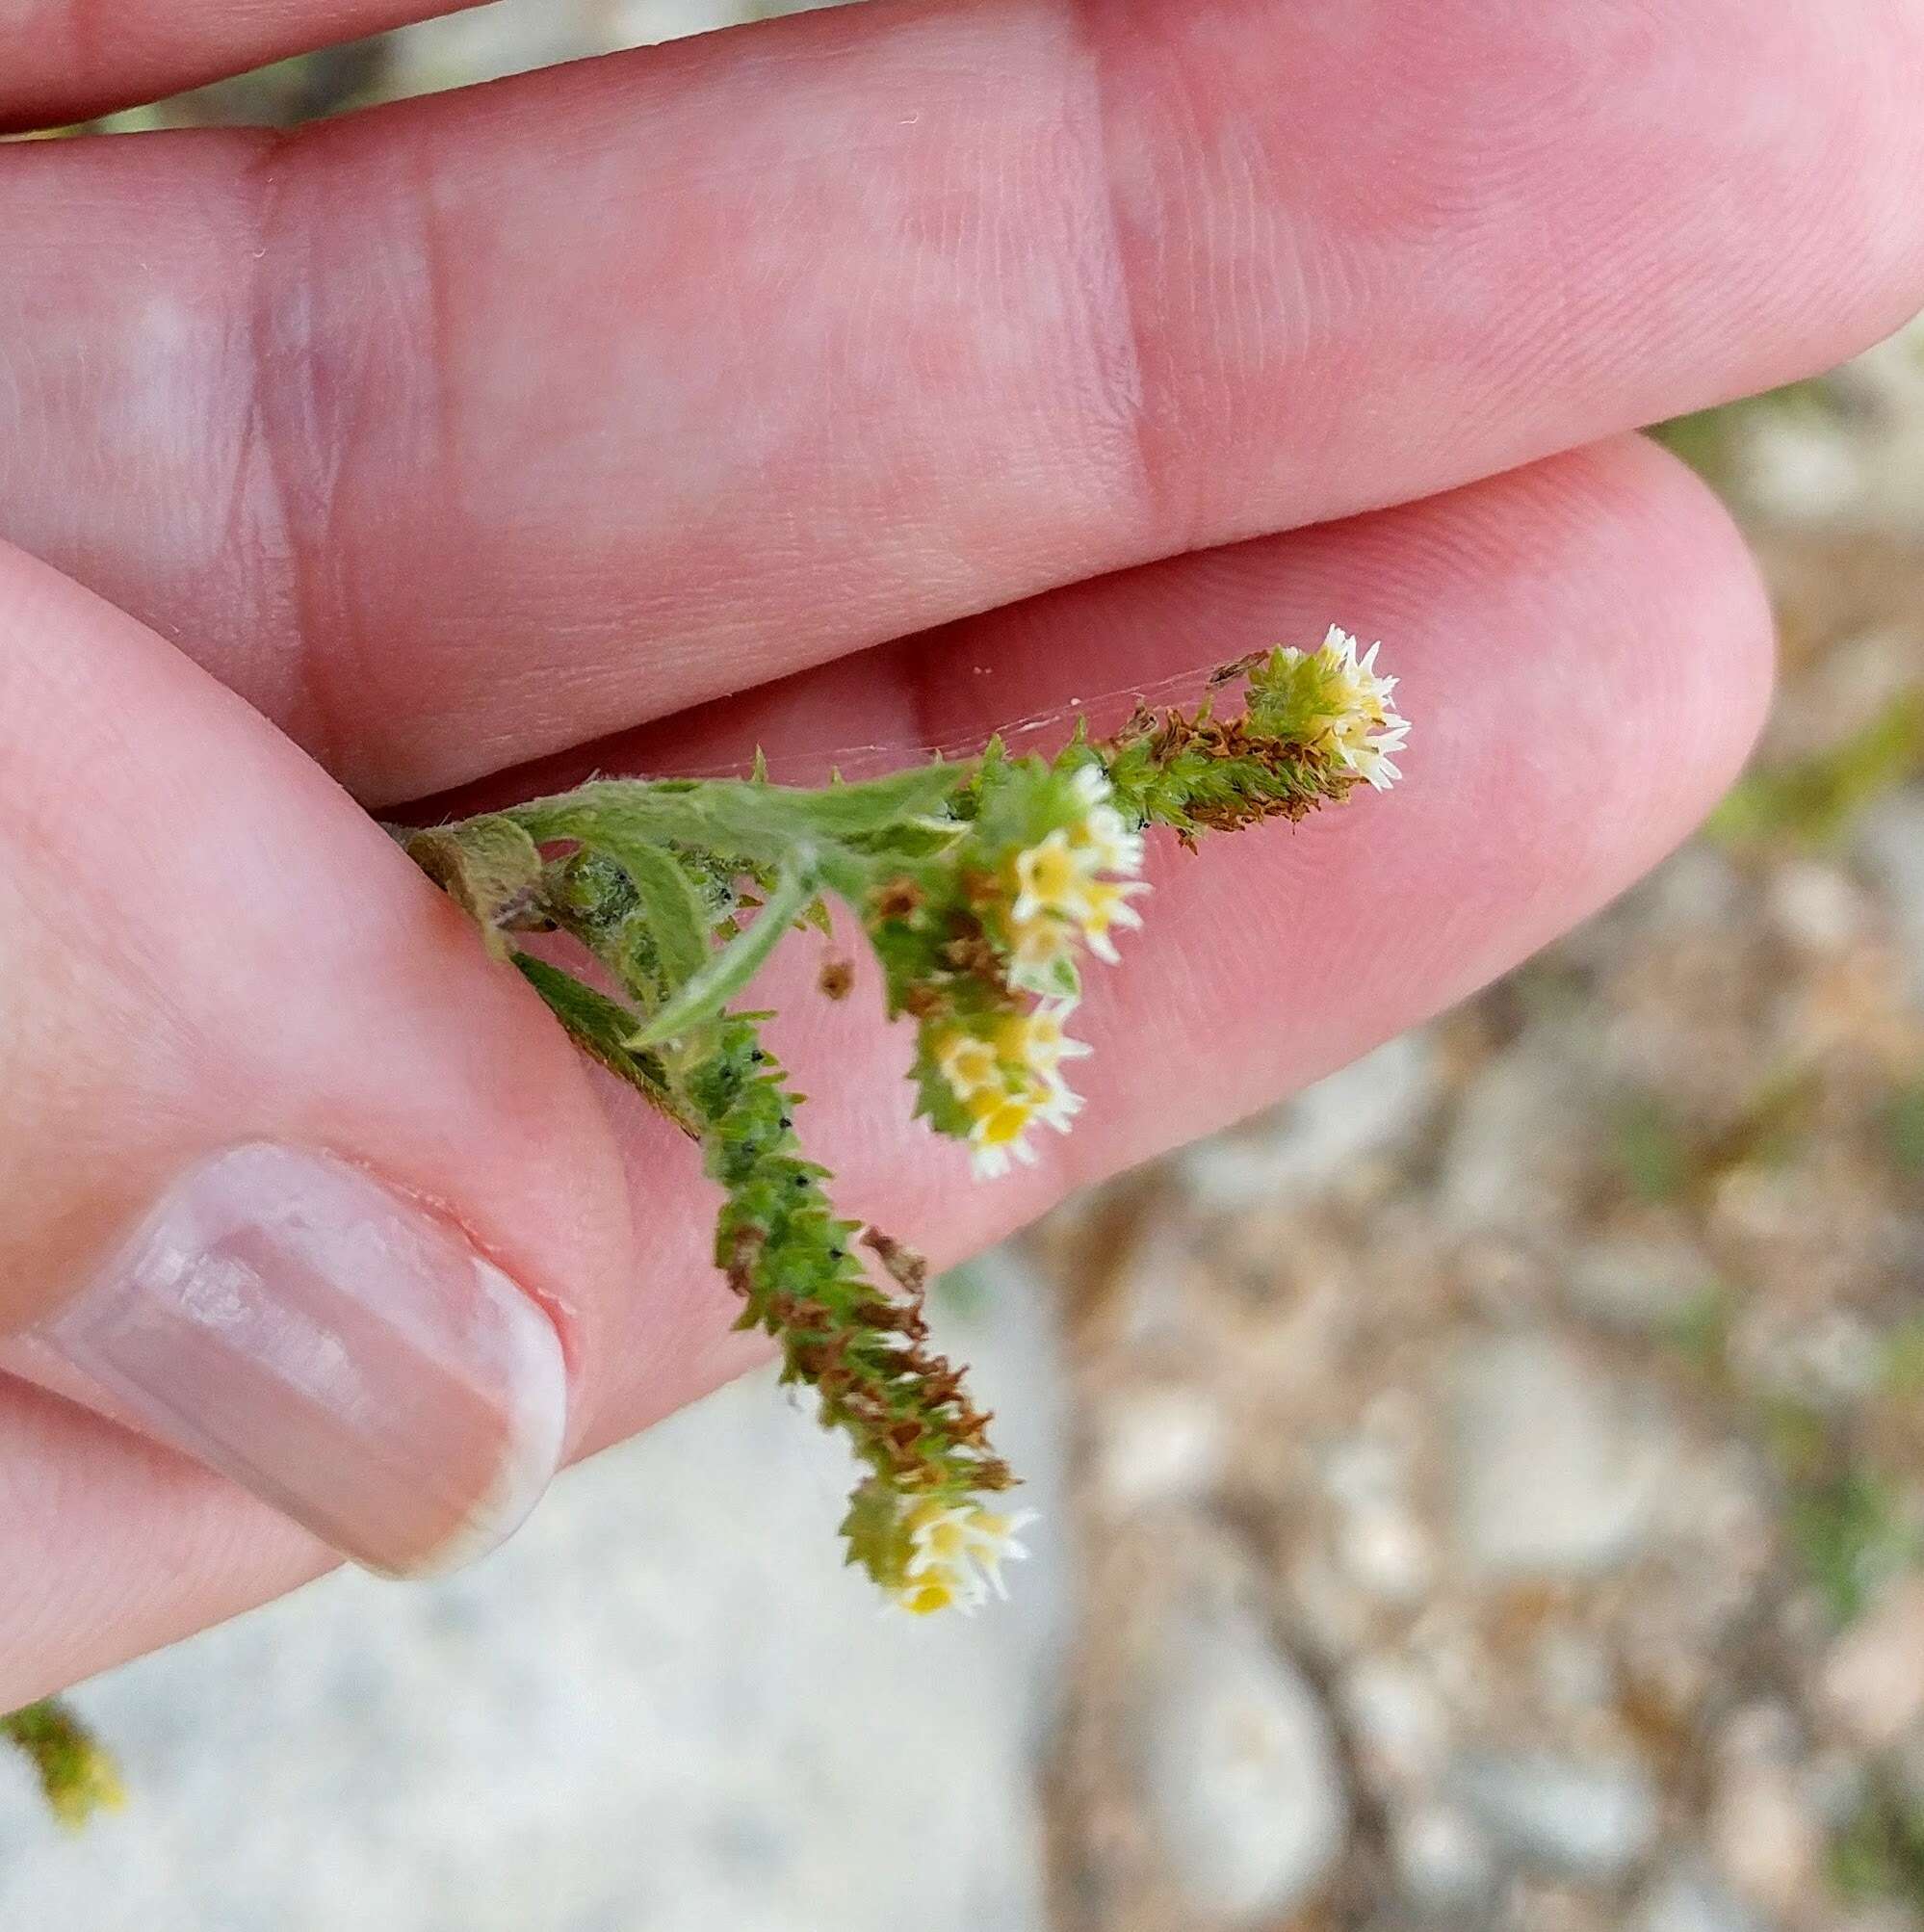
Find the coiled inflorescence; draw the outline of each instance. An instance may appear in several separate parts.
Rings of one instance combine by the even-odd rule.
[[[1140,926],[1146,830],[1168,826],[1182,843],[1342,801],[1358,784],[1388,788],[1408,730],[1371,650],[1336,629],[1314,652],[1282,648],[1228,666],[1210,683],[1247,687],[1239,712],[1140,710],[1106,742],[1079,731],[1054,758],[1013,757],[997,742],[978,758],[812,792],[742,780],[609,781],[457,825],[401,835],[416,857],[477,918],[493,947],[513,959],[584,1048],[702,1143],[706,1171],[722,1189],[715,1259],[742,1301],[741,1321],[779,1343],[786,1379],[815,1388],[823,1423],[845,1433],[865,1469],[843,1527],[850,1553],[905,1610],[971,1607],[998,1589],[1027,1517],[995,1501],[1013,1482],[956,1368],[930,1348],[922,1262],[902,1244],[840,1215],[794,1130],[798,1098],[763,1040],[762,1016],[730,1005],[793,926],[829,927],[828,901],[838,900],[858,922],[882,968],[889,1014],[914,1021],[916,1113],[938,1134],[965,1143],[976,1175],[992,1179],[1037,1159],[1036,1130],[1068,1132],[1081,1107],[1068,1072],[1091,1048],[1071,1032],[1088,962],[1116,963],[1118,936]],[[624,997],[617,1000],[518,946],[514,934],[561,931],[583,946]],[[845,997],[851,975],[840,963],[822,983]]]

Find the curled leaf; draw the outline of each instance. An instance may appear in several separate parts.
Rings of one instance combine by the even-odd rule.
[[[475,920],[489,950],[496,957],[506,959],[509,950],[505,934],[523,926],[536,911],[544,870],[540,849],[529,833],[507,817],[489,815],[455,825],[402,832],[401,841],[409,857]]]
[[[643,1048],[673,1040],[719,1013],[728,1000],[746,985],[792,926],[803,915],[819,890],[811,854],[804,854],[779,877],[758,917],[716,953],[626,1043],[632,1048]]]

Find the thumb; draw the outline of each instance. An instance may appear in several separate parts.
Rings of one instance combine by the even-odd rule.
[[[583,1310],[627,1252],[626,1199],[615,1151],[572,1052],[515,973],[487,959],[460,918],[342,792],[252,712],[150,632],[36,561],[0,546],[0,1320],[12,1366],[212,1465],[357,1561],[394,1573],[437,1567],[507,1534],[545,1486],[565,1447],[568,1379]]]

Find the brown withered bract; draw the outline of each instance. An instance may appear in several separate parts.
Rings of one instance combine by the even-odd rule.
[[[900,998],[901,1010],[917,1020],[926,1020],[938,1017],[949,1009],[951,1003],[948,997],[935,986],[926,982],[918,982],[905,988]]]
[[[910,1295],[920,1297],[925,1290],[928,1272],[927,1259],[905,1242],[871,1225],[861,1236],[862,1244],[875,1254],[890,1276]]]
[[[885,883],[877,888],[871,901],[876,917],[886,921],[905,920],[913,915],[923,903],[923,890],[915,879],[904,876]]]
[[[991,985],[1001,982],[1004,977],[1003,957],[992,941],[978,931],[948,942],[940,949],[943,961],[956,972],[980,979]]]

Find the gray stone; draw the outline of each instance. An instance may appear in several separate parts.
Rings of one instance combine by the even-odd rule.
[[[1870,904],[1861,886],[1835,865],[1807,860],[1782,863],[1768,879],[1766,904],[1778,931],[1792,947],[1816,957],[1841,953],[1861,936]]]
[[[1924,1580],[1910,1578],[1889,1585],[1868,1614],[1837,1639],[1822,1665],[1819,1683],[1820,1705],[1837,1727],[1858,1745],[1887,1749],[1924,1722]]]
[[[1335,1506],[1338,1519],[1332,1537],[1332,1553],[1342,1575],[1371,1596],[1389,1602],[1415,1604],[1431,1591],[1436,1559],[1431,1537],[1408,1497],[1410,1478],[1403,1454],[1366,1429],[1328,1446],[1316,1460],[1323,1487]]]
[[[1217,1484],[1227,1466],[1228,1444],[1226,1423],[1219,1408],[1205,1395],[1184,1385],[1117,1393],[1104,1405],[1094,1454],[1097,1480],[1105,1505],[1119,1513],[1195,1501]]]
[[[1865,867],[1885,889],[1883,902],[1891,919],[1914,1001],[1924,1005],[1924,793],[1913,789],[1880,801],[1861,828],[1859,845]]]
[[[1914,534],[1924,469],[1924,330],[1914,324],[1847,364],[1828,379],[1843,407],[1824,410],[1771,409],[1746,412],[1743,420],[1744,493],[1768,517]]]
[[[1621,1237],[1593,1240],[1571,1257],[1564,1280],[1565,1298],[1577,1313],[1614,1329],[1636,1333],[1681,1321],[1705,1306],[1718,1285],[1717,1267],[1694,1242]]]
[[[1654,1884],[1638,1906],[1630,1932],[1765,1932],[1762,1922],[1711,1874],[1691,1867],[1668,1873]]]
[[[1742,1709],[1725,1723],[1714,1743],[1717,1772],[1705,1824],[1705,1842],[1716,1867],[1734,1892],[1759,1907],[1781,1915],[1793,1915],[1821,1878],[1827,1848],[1827,1822],[1818,1813],[1805,1769],[1802,1729],[1798,1715],[1785,1704],[1762,1703]]]
[[[1201,1925],[1230,1927],[1264,1921],[1308,1902],[1327,1879],[1344,1845],[1349,1811],[1330,1724],[1314,1693],[1295,1664],[1274,1645],[1255,1613],[1239,1602],[1190,1603],[1157,1633],[1141,1690],[1143,1792],[1167,1866]]]
[[[86,1687],[80,1702],[123,1755],[133,1803],[78,1839],[53,1827],[11,1758],[0,1758],[0,1926],[71,1925],[91,1932],[333,1932],[361,1923],[387,1932],[1042,1932],[1044,1912],[1031,1759],[1061,1672],[1066,1535],[1059,1496],[1062,1389],[1040,1283],[996,1259],[978,1314],[938,1310],[938,1324],[975,1372],[1041,1520],[1027,1538],[1036,1556],[1009,1573],[1013,1600],[968,1620],[883,1618],[865,1580],[842,1568],[835,1528],[851,1473],[846,1453],[759,1373],[562,1478],[520,1536],[477,1568],[439,1582],[396,1587],[349,1572]]]
[[[1453,1366],[1452,1411],[1454,1524],[1461,1551],[1471,1565],[1493,1576],[1581,1577],[1604,1572],[1634,1553],[1653,1525],[1663,1474],[1674,1451],[1674,1430],[1654,1392],[1626,1385],[1553,1337],[1530,1332],[1474,1337],[1460,1346]]]
[[[1552,1225],[1568,1211],[1585,1169],[1589,1150],[1576,1129],[1592,1107],[1597,1076],[1578,1055],[1571,1026],[1536,1026],[1479,1073],[1467,1089],[1443,1148],[1437,1198],[1445,1223],[1453,1230],[1523,1233]]]
[[[1261,1127],[1202,1144],[1182,1158],[1193,1194],[1208,1206],[1226,1209],[1305,1192],[1329,1184],[1361,1160],[1411,1132],[1433,1101],[1438,1087],[1435,1042],[1421,1031],[1398,1036],[1342,1070],[1307,1088]]]
[[[1460,1758],[1448,1780],[1451,1794],[1512,1863],[1546,1875],[1590,1882],[1607,1882],[1625,1877],[1653,1847],[1659,1824],[1657,1792],[1649,1773],[1633,1761],[1583,1762],[1528,1752],[1515,1755],[1476,1754]]]
[[[1362,1658],[1344,1673],[1339,1688],[1346,1731],[1363,1778],[1378,1791],[1425,1787],[1434,1781],[1449,1755],[1449,1713],[1429,1674],[1401,1657],[1392,1654]]]
[[[1400,1893],[1422,1916],[1417,1922],[1428,1924],[1434,1915],[1463,1915],[1487,1901],[1495,1891],[1497,1873],[1486,1835],[1458,1809],[1430,1803],[1394,1817],[1390,1828],[1390,1848]]]

